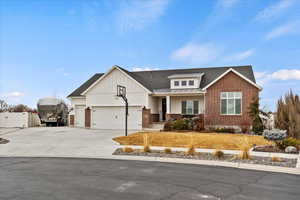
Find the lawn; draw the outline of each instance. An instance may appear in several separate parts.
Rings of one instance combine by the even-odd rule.
[[[252,147],[254,145],[269,145],[274,143],[266,140],[261,136],[252,135],[234,134],[208,133],[184,132],[185,133],[179,132],[138,132],[130,135],[113,138],[113,140],[117,142],[122,145],[144,145],[148,139],[148,145],[153,146],[176,147],[188,147],[192,145],[196,148],[221,149],[235,150],[239,150]]]

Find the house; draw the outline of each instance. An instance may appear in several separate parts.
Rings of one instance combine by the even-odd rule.
[[[248,107],[254,97],[258,97],[259,93],[262,88],[256,84],[255,78],[253,73],[252,66],[237,66],[206,68],[178,69],[168,70],[140,71],[130,72],[118,66],[113,66],[107,73],[97,73],[69,95],[68,98],[71,102],[73,113],[70,114],[70,124],[76,127],[85,127],[99,129],[124,129],[125,114],[124,103],[122,99],[116,96],[117,90],[117,85],[122,85],[126,87],[129,106],[128,128],[140,130],[144,128],[150,127],[152,123],[165,121],[171,118],[180,118],[185,117],[200,116],[204,118],[205,127],[210,127],[214,126],[239,128],[242,123],[252,123],[248,113]]]

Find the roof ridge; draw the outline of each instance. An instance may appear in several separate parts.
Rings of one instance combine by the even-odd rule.
[[[196,68],[198,67],[192,68],[187,68],[171,69],[163,69],[153,70],[149,70],[133,71],[128,71],[127,69],[127,71],[132,73],[141,72],[149,72],[164,71],[173,71],[188,70],[206,69],[214,69],[229,68],[235,68],[248,67],[252,67],[252,65],[243,65],[239,66],[237,65],[235,66],[222,66],[214,67],[210,67]],[[123,67],[122,69],[124,69]]]

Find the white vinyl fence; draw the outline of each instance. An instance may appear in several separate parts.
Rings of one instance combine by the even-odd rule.
[[[40,121],[39,117],[37,113],[23,112],[2,112],[4,113],[0,113],[0,127],[5,128],[24,128],[31,127],[40,126]]]

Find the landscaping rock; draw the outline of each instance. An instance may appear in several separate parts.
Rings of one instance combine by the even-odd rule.
[[[151,150],[151,152],[143,152],[142,150],[136,149],[132,152],[128,153],[129,152],[123,152],[121,148],[119,148],[112,154],[115,155],[140,156],[156,157],[177,158],[189,159],[202,160],[212,160],[229,162],[238,163],[256,164],[265,165],[275,166],[288,167],[295,168],[297,163],[297,159],[292,159],[284,158],[280,159],[280,162],[274,162],[271,157],[265,157],[251,156],[250,159],[241,159],[239,156],[230,154],[224,154],[224,156],[220,158],[219,158],[215,156],[211,153],[199,153],[197,152],[193,155],[189,155],[185,152],[179,151],[172,152],[171,154],[167,154],[163,151],[155,150]]]
[[[288,153],[297,153],[298,151],[296,147],[292,146],[289,146],[285,148],[285,152]]]

